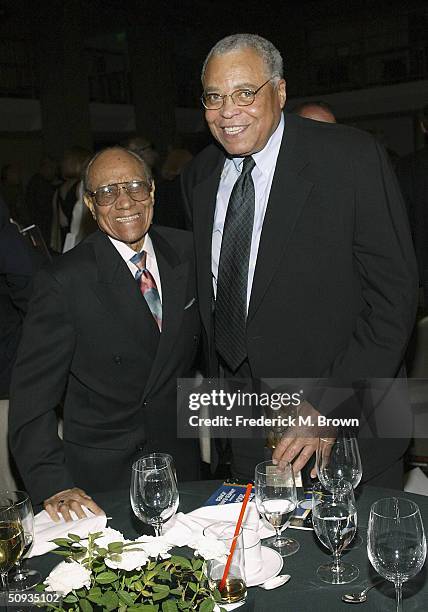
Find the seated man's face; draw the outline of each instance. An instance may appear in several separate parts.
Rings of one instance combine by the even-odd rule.
[[[118,149],[111,149],[101,154],[93,163],[90,169],[88,179],[88,190],[94,192],[105,186],[134,181],[143,181],[148,185],[147,197],[141,201],[134,200],[123,187],[119,188],[118,198],[112,204],[104,206],[99,205],[95,196],[85,195],[85,202],[95,216],[100,229],[111,237],[127,244],[136,251],[140,251],[144,242],[144,237],[151,225],[153,216],[154,192],[154,187],[148,179],[143,165],[134,157],[125,151]]]

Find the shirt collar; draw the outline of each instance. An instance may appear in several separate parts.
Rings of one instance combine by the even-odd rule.
[[[135,251],[125,243],[108,236],[109,239],[115,247],[123,259],[128,262],[135,253]],[[150,259],[151,257],[155,257],[153,244],[148,232],[144,239],[143,249],[147,254],[147,259]]]
[[[269,175],[272,169],[272,160],[276,160],[281,144],[285,123],[284,115],[281,111],[281,116],[280,121],[277,127],[262,150],[252,155],[258,169],[264,174]],[[237,157],[232,159],[237,172],[241,172],[243,160],[245,158]]]

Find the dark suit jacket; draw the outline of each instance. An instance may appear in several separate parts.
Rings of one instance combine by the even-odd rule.
[[[403,193],[408,210],[411,228],[414,241],[418,264],[420,281],[424,289],[425,305],[425,309],[428,310],[428,145],[422,149],[399,160],[396,167],[397,174]]]
[[[263,225],[247,320],[247,352],[252,376],[256,378],[333,378],[348,384],[353,381],[375,377],[393,378],[399,370],[415,316],[417,292],[416,269],[405,208],[394,176],[382,148],[369,134],[348,127],[323,123],[286,115],[285,129]],[[213,342],[211,252],[211,240],[217,189],[225,158],[223,150],[211,145],[194,159],[183,172],[183,190],[187,207],[192,214],[197,263],[198,297],[212,376],[217,372]]]
[[[32,286],[32,278],[39,265],[37,254],[30,244],[19,232],[17,226],[9,221],[9,211],[4,203],[0,198],[0,399],[8,398],[11,372],[20,338],[23,321],[31,294]]]
[[[12,381],[10,412],[10,444],[26,486],[33,500],[40,501],[61,489],[79,485],[90,492],[129,486],[131,463],[137,453],[157,450],[171,453],[175,459],[178,475],[198,477],[198,446],[195,440],[176,441],[176,379],[190,374],[198,343],[199,319],[195,297],[194,267],[190,233],[153,226],[150,233],[154,245],[161,278],[163,299],[163,327],[161,335],[148,307],[125,263],[105,234],[98,231],[39,274],[25,326]],[[64,441],[58,439],[55,409],[63,397],[64,409]]]

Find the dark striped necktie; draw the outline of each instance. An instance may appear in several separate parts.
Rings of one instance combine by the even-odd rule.
[[[251,156],[244,159],[241,173],[232,190],[228,205],[223,231],[217,281],[217,287],[215,309],[215,345],[218,353],[232,372],[235,372],[247,357],[246,339],[247,293],[248,274],[255,205],[255,191],[251,173],[256,163]]]

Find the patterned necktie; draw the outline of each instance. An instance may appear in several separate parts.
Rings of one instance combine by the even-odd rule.
[[[215,343],[217,351],[231,370],[234,373],[247,357],[246,339],[247,289],[249,261],[254,218],[255,202],[255,191],[251,173],[255,163],[252,157],[246,157],[243,162],[242,171],[233,188],[228,205],[223,231],[218,273],[215,309]]]
[[[139,284],[141,292],[143,295],[156,322],[160,332],[162,329],[162,305],[156,283],[152,275],[146,268],[146,258],[147,254],[144,250],[140,253],[137,253],[129,260],[139,268],[135,274],[135,278]]]

